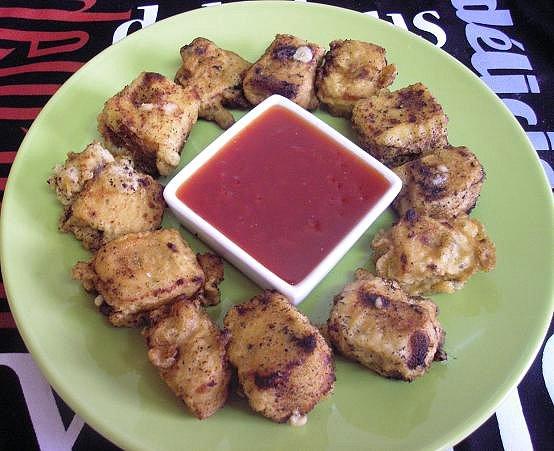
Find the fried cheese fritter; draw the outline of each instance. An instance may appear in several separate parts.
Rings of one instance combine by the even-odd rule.
[[[465,147],[436,149],[431,153],[394,168],[394,172],[400,177],[403,183],[402,189],[392,205],[400,215],[404,215],[409,209],[414,209],[418,214],[438,218],[447,218],[469,213],[475,207],[485,176],[484,171],[477,157]]]
[[[396,280],[405,291],[411,295],[415,295],[445,292],[450,293],[461,288],[468,279],[479,270],[490,271],[495,267],[496,259],[495,246],[485,233],[484,227],[480,222],[465,215],[450,219],[435,219],[425,216],[418,216],[414,210],[408,210],[405,216],[389,229],[380,231],[375,237],[371,245],[373,250],[377,276]]]
[[[70,204],[73,200],[74,196],[82,190],[85,183],[97,174],[109,163],[114,161],[112,154],[100,144],[94,140],[82,151],[78,153],[70,152],[67,154],[67,158],[63,165],[55,165],[53,174],[46,182],[56,191],[56,195],[59,201],[64,205]]]
[[[331,350],[318,330],[282,295],[273,291],[266,292],[230,309],[224,320],[225,327],[231,334],[228,350],[229,360],[237,368],[239,381],[252,409],[276,422],[299,419],[313,409],[315,405],[333,389],[335,377]]]
[[[202,254],[197,254],[197,259],[205,275],[205,282],[202,293],[199,297],[201,302],[204,306],[213,306],[220,303],[220,292],[219,285],[224,279],[224,266],[222,258],[220,256],[210,253],[206,253]]]
[[[357,280],[345,287],[341,294],[335,297],[328,322],[328,332],[333,345],[344,356],[358,362],[385,377],[410,381],[424,374],[429,368],[433,360],[446,360],[446,355],[442,349],[445,334],[437,318],[438,308],[430,299],[419,297],[409,297],[395,281],[379,278],[364,270],[357,270]]]
[[[222,128],[227,129],[235,122],[232,114],[223,107],[236,108],[246,108],[250,105],[243,95],[242,82],[247,69],[252,65],[235,53],[220,48],[211,41],[200,37],[195,39],[189,44],[181,48],[180,53],[182,60],[182,64],[175,77],[175,81],[181,85],[187,90],[193,90],[200,100],[198,117],[208,120],[214,121]]]
[[[180,152],[198,115],[199,101],[195,93],[185,91],[182,87],[158,73],[143,72],[129,85],[106,102],[103,110],[98,117],[98,129],[104,140],[104,145],[114,153],[126,153],[131,155],[138,169],[152,175],[168,175],[180,163]]]
[[[149,360],[158,370],[161,377],[175,394],[182,400],[194,416],[200,419],[204,419],[212,415],[224,405],[228,395],[231,372],[226,351],[228,335],[222,332],[203,309],[198,299],[180,299],[170,305],[165,305],[155,312],[151,321],[144,329],[142,333],[147,342]]]
[[[355,40],[335,40],[330,43],[330,51],[326,53],[323,66],[318,69],[316,81],[317,97],[327,108],[332,115],[350,118],[355,103],[359,100],[370,97],[380,90],[392,84],[397,72],[395,64],[388,65],[385,57],[386,49],[371,43]]]
[[[391,92],[385,89],[371,97],[358,101],[353,108],[351,121],[359,140],[360,146],[380,161],[389,166],[397,166],[417,157],[421,154],[435,148],[447,146],[447,118],[441,106],[425,86],[421,83],[417,83],[396,91]]]
[[[129,233],[155,230],[160,227],[165,206],[165,202],[163,198],[163,188],[161,184],[148,175],[135,171],[131,160],[119,156],[115,161],[106,165],[90,179],[86,182],[80,191],[74,197],[72,203],[66,206],[59,223],[60,230],[66,232],[73,233],[77,239],[82,241],[84,247],[94,251],[113,239]]]
[[[257,105],[268,97],[274,94],[279,94],[291,100],[304,108],[311,110],[316,109],[319,103],[315,93],[314,83],[317,69],[324,55],[324,49],[318,45],[291,35],[278,34],[262,56],[247,72],[243,81],[243,88],[245,96],[251,104]]]
[[[192,298],[202,289],[204,282],[204,274],[192,250],[175,229],[162,229],[152,232],[136,233],[125,235],[110,242],[98,250],[90,262],[78,262],[73,269],[73,278],[80,281],[85,289],[99,294],[95,302],[114,326],[139,326],[145,313],[169,303],[179,296]]]

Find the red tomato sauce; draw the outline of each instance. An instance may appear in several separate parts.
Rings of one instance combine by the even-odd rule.
[[[181,201],[270,270],[287,282],[294,285],[302,281],[362,218],[390,186],[389,182],[375,170],[301,117],[283,107],[275,106],[266,111],[230,141],[213,157],[180,186],[176,194]]]

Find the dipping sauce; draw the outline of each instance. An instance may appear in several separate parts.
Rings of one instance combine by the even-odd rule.
[[[271,107],[257,118],[184,182],[177,191],[177,197],[195,212],[275,274],[290,284],[295,285],[302,281],[366,214],[390,186],[390,182],[374,169],[314,126],[290,110],[277,105]]]

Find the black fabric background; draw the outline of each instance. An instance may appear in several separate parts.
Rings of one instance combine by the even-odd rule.
[[[532,2],[498,1],[497,9],[508,9],[514,22],[511,27],[496,27],[524,45],[525,51],[517,51],[526,55],[532,66],[532,74],[536,76],[541,93],[501,94],[501,98],[511,98],[523,101],[532,107],[537,117],[537,124],[530,126],[520,119],[524,130],[534,132],[554,132],[554,108],[552,50],[554,42],[554,2],[546,0]],[[28,43],[15,42],[8,39],[0,39],[0,48],[15,48],[12,52],[0,60],[0,70],[25,64],[46,61],[70,61],[85,62],[111,44],[113,34],[118,24],[129,19],[95,22],[66,22],[33,20],[5,17],[0,14],[0,28],[33,31],[59,31],[84,30],[91,36],[84,48],[64,54],[27,58]],[[369,1],[320,2],[364,12],[377,10],[380,18],[391,21],[387,14],[402,13],[410,30],[433,42],[436,38],[430,33],[418,29],[411,23],[414,16],[423,11],[436,11],[441,18],[426,17],[446,31],[447,41],[443,48],[471,68],[471,56],[474,52],[469,45],[465,35],[465,23],[456,16],[456,11],[451,2],[434,0],[422,1],[379,0]],[[0,365],[0,450],[30,449],[39,449],[18,380],[13,371]],[[540,358],[543,349],[518,388],[521,400],[534,448],[538,450],[554,449],[554,409],[544,383]],[[142,18],[142,13],[137,7],[155,4],[159,6],[157,20],[192,9],[202,7],[203,1],[121,1],[93,0],[89,12],[128,12],[131,18]],[[5,154],[0,163],[0,177],[3,181],[1,195],[13,158],[10,153],[16,152],[32,119],[4,119],[0,113],[0,135],[2,139],[0,155]],[[456,450],[487,450],[502,449],[502,443],[494,414],[485,424],[455,447]],[[11,318],[7,302],[3,293],[0,302],[0,353],[27,352]],[[61,84],[70,76],[70,72],[39,72],[4,76],[0,75],[0,87],[15,84]],[[75,451],[118,449],[86,425],[74,445]],[[7,7],[77,9],[81,7],[80,2],[24,0],[2,0],[0,10]],[[0,107],[43,107],[50,95],[28,96],[0,95]],[[548,149],[538,150],[539,157],[553,166],[554,133]],[[66,427],[74,415],[61,399],[56,399]],[[497,73],[520,73],[521,71],[501,71]],[[552,325],[546,337],[554,333]]]

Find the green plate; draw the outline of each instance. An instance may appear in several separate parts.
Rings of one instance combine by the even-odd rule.
[[[67,81],[45,107],[28,132],[11,171],[4,199],[1,224],[2,270],[11,308],[19,329],[36,362],[57,392],[85,421],[121,447],[137,449],[388,449],[433,449],[456,443],[484,421],[527,370],[544,336],[552,311],[552,200],[541,167],[523,131],[498,98],[458,62],[420,38],[362,14],[326,6],[288,2],[239,3],[197,10],[165,20],[133,35],[97,56]],[[138,331],[112,328],[96,310],[91,299],[69,275],[74,262],[90,257],[73,237],[56,231],[61,208],[45,182],[55,164],[63,161],[68,150],[79,150],[96,137],[96,117],[106,100],[143,70],[158,71],[172,78],[179,65],[179,47],[202,35],[254,62],[278,32],[291,33],[325,45],[337,37],[374,41],[387,49],[389,61],[397,63],[399,72],[395,88],[422,80],[436,95],[450,118],[449,137],[454,145],[466,145],[478,155],[488,174],[474,217],[482,221],[497,246],[498,265],[494,272],[477,274],[457,294],[436,296],[447,337],[448,363],[434,364],[428,375],[412,383],[395,382],[377,376],[357,365],[337,357],[337,383],[334,395],[317,405],[304,428],[275,424],[251,412],[245,401],[233,396],[227,406],[210,419],[201,422],[193,418],[164,385],[147,359],[144,342]],[[370,240],[378,228],[389,225],[394,217],[387,211],[300,307],[315,323],[326,319],[332,297],[351,279],[354,268],[368,264]],[[236,270],[227,265],[222,304],[210,311],[219,322],[232,304],[246,299],[259,290]],[[195,126],[185,149],[182,164],[190,160],[221,132],[215,125],[201,121]],[[347,122],[317,111],[317,115],[350,137]],[[203,245],[182,231],[197,250]],[[166,214],[165,226],[177,224]]]

